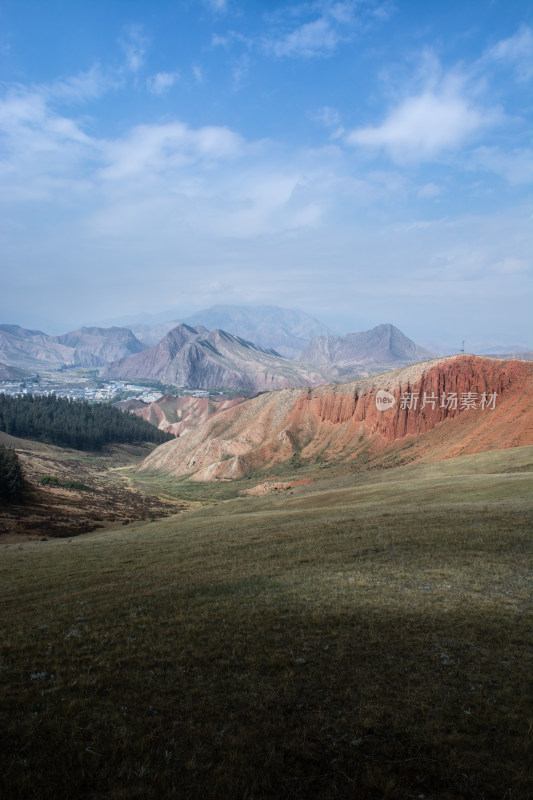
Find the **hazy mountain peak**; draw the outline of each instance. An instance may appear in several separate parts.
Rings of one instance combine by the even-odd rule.
[[[190,325],[203,324],[210,330],[217,329],[225,331],[249,343],[253,343],[262,349],[272,349],[283,356],[297,359],[309,340],[316,336],[329,333],[329,328],[305,312],[268,305],[248,306],[218,304],[210,308],[197,312],[183,320]]]
[[[377,326],[368,331],[356,333],[349,333],[344,336],[337,336],[331,335],[316,337],[307,345],[302,354],[302,360],[315,364],[358,364],[371,365],[375,364],[390,365],[397,363],[411,363],[430,358],[434,355],[416,344],[392,324],[386,323]]]

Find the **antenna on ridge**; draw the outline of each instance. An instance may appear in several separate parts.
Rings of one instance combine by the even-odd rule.
[[[464,346],[465,344],[465,340],[462,340],[462,347],[460,351],[462,353],[466,352],[465,351]]]

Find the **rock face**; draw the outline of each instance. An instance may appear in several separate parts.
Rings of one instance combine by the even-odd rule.
[[[48,369],[61,369],[67,367],[89,367],[102,366],[110,361],[142,351],[145,347],[127,328],[84,328],[59,336],[51,336],[39,331],[25,329],[16,325],[0,325],[0,360],[7,365],[31,370]]]
[[[433,360],[370,378],[335,386],[322,386],[312,389],[289,389],[260,395],[220,414],[194,429],[187,436],[157,447],[138,469],[157,469],[179,476],[189,475],[193,480],[240,479],[253,470],[270,468],[294,457],[331,463],[349,462],[363,455],[368,466],[419,460],[434,460],[488,450],[533,444],[533,367],[532,363],[462,355]]]
[[[393,325],[387,324],[377,326],[369,331],[358,333],[350,333],[344,336],[335,336],[331,335],[315,337],[306,347],[301,356],[302,360],[315,364],[346,365],[350,364],[363,366],[386,365],[399,365],[419,362],[433,357],[432,353],[417,345]]]
[[[134,356],[111,363],[104,373],[104,377],[131,379],[141,378],[155,379],[167,384],[200,388],[221,387],[251,391],[267,391],[283,387],[316,385],[336,377],[335,370],[318,368],[268,353],[255,345],[221,330],[208,331],[201,326],[193,327],[181,323],[167,334],[158,345]]]

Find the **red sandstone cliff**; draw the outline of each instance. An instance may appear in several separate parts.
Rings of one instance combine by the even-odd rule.
[[[394,450],[401,460],[438,459],[493,449],[533,444],[533,363],[463,355],[432,360],[347,384],[306,389],[288,389],[264,394],[220,414],[189,432],[186,437],[160,446],[140,465],[139,469],[160,469],[176,475],[189,475],[196,480],[243,478],[251,469],[267,468],[291,458],[295,453],[313,461],[318,458],[332,463],[352,461],[363,452],[372,460]],[[386,410],[378,410],[376,399],[379,390],[389,393],[395,399]]]

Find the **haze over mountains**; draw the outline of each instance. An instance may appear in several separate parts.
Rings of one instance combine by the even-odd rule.
[[[432,358],[435,354],[417,345],[393,325],[385,324],[376,327],[369,331],[358,333],[349,333],[344,336],[324,335],[313,338],[306,346],[301,356],[302,360],[315,364],[323,364],[348,365],[360,364],[365,366],[376,365],[388,365],[398,363],[412,363]]]
[[[141,323],[126,327],[85,327],[60,335],[49,335],[41,331],[25,329],[17,325],[0,325],[0,363],[4,380],[22,378],[27,371],[63,370],[76,367],[99,368],[105,378],[151,379],[178,386],[205,388],[215,387],[251,391],[263,391],[290,386],[301,386],[345,381],[430,358],[435,354],[413,342],[392,324],[381,324],[368,331],[341,335],[332,334],[324,325],[304,312],[272,306],[244,306],[218,305],[190,316],[186,322],[169,321],[152,325]],[[523,357],[531,357],[527,350]]]
[[[255,306],[251,307],[231,305],[216,305],[211,308],[198,312],[183,320],[189,325],[202,325],[210,329],[221,329],[255,344],[264,349],[273,349],[284,357],[306,361],[302,353],[308,342],[315,337],[328,334],[330,330],[325,325],[304,312],[292,309],[286,309],[275,306]]]
[[[103,377],[131,379],[147,378],[178,386],[193,386],[201,388],[216,387],[254,391],[262,391],[293,386],[317,385],[339,377],[338,372],[293,361],[263,350],[255,345],[221,330],[208,331],[203,326],[193,327],[182,323],[169,332],[158,345],[143,352],[114,362],[104,370]]]
[[[301,311],[266,305],[258,306],[216,305],[185,317],[151,324],[145,323],[134,323],[128,326],[141,341],[151,346],[157,344],[167,332],[181,322],[194,327],[200,325],[205,327],[209,330],[220,329],[251,342],[266,350],[273,349],[284,357],[298,359],[308,342],[314,337],[330,333],[328,327],[311,316]]]

